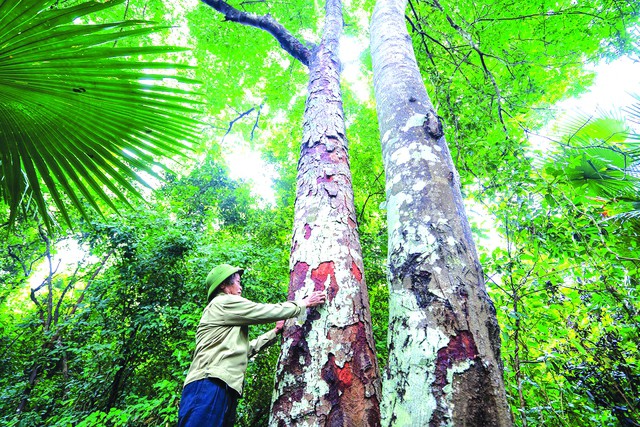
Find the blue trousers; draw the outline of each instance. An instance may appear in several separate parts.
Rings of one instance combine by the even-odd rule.
[[[235,420],[238,395],[236,391],[228,387],[222,380],[214,378],[208,378],[196,381],[187,384],[183,389],[179,408],[178,419],[178,427],[233,427]]]

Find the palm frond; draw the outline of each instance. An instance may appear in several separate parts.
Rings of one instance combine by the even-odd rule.
[[[561,142],[555,152],[549,154],[545,170],[550,175],[580,190],[586,202],[590,200],[599,205],[604,204],[617,216],[626,213],[622,209],[629,209],[632,204],[640,201],[640,138],[627,124],[625,118],[614,113],[600,112],[599,117],[578,113],[567,119],[559,128],[562,133]]]
[[[600,111],[597,116],[585,114],[581,112],[577,112],[563,120],[558,126],[558,131],[564,144],[568,146],[582,147],[582,146],[606,144],[612,146],[622,143],[627,139],[629,132],[629,128],[625,121],[625,118],[614,112],[610,112]]]
[[[638,101],[630,106],[626,107],[624,110],[628,116],[629,120],[633,123],[640,125],[640,95],[636,94],[632,94],[630,95]]]
[[[53,0],[18,0],[0,2],[0,167],[1,173],[0,196],[10,209],[10,222],[14,221],[20,206],[27,200],[33,199],[42,218],[50,228],[49,204],[53,203],[67,223],[71,225],[68,202],[86,217],[86,205],[101,213],[98,200],[115,210],[114,197],[127,203],[127,195],[140,196],[131,182],[136,181],[145,185],[138,172],[143,171],[155,176],[156,158],[185,154],[199,137],[194,86],[196,82],[175,72],[188,66],[155,60],[166,54],[183,50],[175,47],[154,46],[112,47],[115,41],[142,37],[165,28],[148,22],[134,20],[102,24],[74,24],[77,18],[117,5],[124,1],[87,2],[60,9],[53,8]]]
[[[640,222],[640,209],[634,209],[636,210],[632,210],[620,213],[615,215],[610,218],[611,220],[632,221],[636,221]]]

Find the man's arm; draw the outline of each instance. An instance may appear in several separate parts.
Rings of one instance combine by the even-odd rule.
[[[284,320],[280,320],[276,323],[276,327],[273,329],[253,340],[249,344],[249,358],[253,357],[256,354],[263,349],[273,344],[277,338],[277,335],[283,331],[284,325]]]
[[[268,323],[297,316],[307,307],[313,307],[324,303],[326,299],[325,294],[321,291],[314,291],[312,295],[299,301],[289,301],[277,304],[266,304],[256,303],[239,296],[227,297],[220,306],[220,316],[223,320],[223,324],[235,326]]]

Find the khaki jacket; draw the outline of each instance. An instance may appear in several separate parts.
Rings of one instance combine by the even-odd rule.
[[[184,384],[185,386],[191,382],[210,377],[217,378],[223,381],[229,386],[241,394],[248,358],[275,341],[276,335],[273,331],[267,332],[249,343],[248,336],[248,325],[267,323],[298,316],[305,307],[299,303],[292,301],[276,304],[265,304],[255,303],[239,296],[222,293],[214,297],[205,309],[196,332],[196,348],[192,362]]]

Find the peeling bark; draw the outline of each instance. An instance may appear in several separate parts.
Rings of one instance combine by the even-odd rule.
[[[298,167],[297,192],[290,266],[289,299],[301,299],[313,290],[326,290],[328,303],[320,307],[309,309],[298,319],[288,321],[283,332],[283,344],[276,376],[276,385],[271,408],[270,426],[380,426],[380,381],[371,324],[352,190],[340,86],[340,64],[337,56],[339,39],[343,25],[341,0],[327,0],[324,31],[321,45],[311,51],[269,15],[261,16],[240,11],[221,0],[202,1],[224,15],[227,20],[263,29],[275,37],[286,51],[309,68],[308,96],[304,115],[302,147]]]
[[[328,298],[325,306],[309,309],[301,318],[288,321],[283,334],[283,344],[276,376],[276,389],[273,397],[270,426],[380,426],[380,382],[372,332],[367,293],[363,275],[363,263],[357,229],[339,80],[340,66],[337,56],[338,40],[343,26],[340,0],[328,0],[323,42],[312,54],[309,67],[308,95],[304,116],[302,149],[298,166],[297,191],[290,269],[289,298],[299,299],[313,290],[325,290]]]
[[[374,84],[386,176],[389,247],[389,365],[383,386],[382,416],[384,426],[510,426],[512,422],[503,382],[499,331],[494,308],[486,292],[482,270],[478,260],[459,189],[459,180],[446,143],[441,123],[424,87],[404,20],[405,0],[380,0],[376,4],[371,24],[371,47],[374,75]]]

